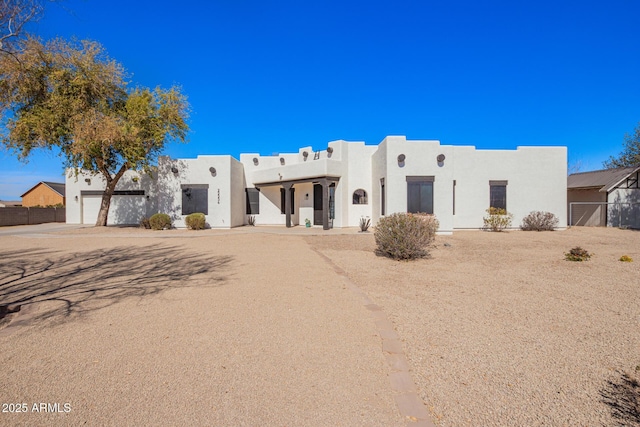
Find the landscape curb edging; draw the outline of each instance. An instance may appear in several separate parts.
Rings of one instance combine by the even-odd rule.
[[[334,271],[344,279],[347,286],[351,292],[360,298],[363,305],[370,313],[382,342],[382,349],[390,372],[389,379],[392,390],[396,393],[394,398],[399,412],[407,421],[407,427],[436,427],[424,403],[417,394],[417,389],[410,372],[408,362],[399,336],[388,319],[381,307],[376,304],[353,282],[349,278],[345,271],[334,263],[331,259],[316,249],[311,247]]]

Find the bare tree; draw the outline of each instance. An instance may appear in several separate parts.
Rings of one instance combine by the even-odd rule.
[[[29,22],[37,20],[41,17],[44,7],[42,0],[0,0],[0,51],[7,53],[13,53],[16,47],[16,41],[20,36],[24,34],[24,27]]]

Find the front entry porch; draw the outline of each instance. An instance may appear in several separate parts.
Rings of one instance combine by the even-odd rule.
[[[278,186],[284,190],[284,212],[286,216],[286,227],[292,227],[292,206],[294,201],[292,199],[293,189],[296,184],[313,183],[313,225],[322,225],[324,230],[329,230],[332,226],[332,221],[335,216],[335,189],[340,177],[330,176],[322,176],[316,177],[285,181],[258,183],[253,184],[257,188]]]

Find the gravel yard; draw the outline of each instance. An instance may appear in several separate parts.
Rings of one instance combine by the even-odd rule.
[[[350,278],[386,311],[403,340],[415,382],[436,423],[442,426],[640,426],[640,389],[631,379],[640,374],[640,294],[640,232],[599,228],[574,228],[557,232],[456,232],[451,236],[438,236],[429,259],[410,262],[397,262],[375,256],[373,234],[345,236],[314,236],[306,239],[347,272]],[[563,253],[578,245],[595,254],[588,262],[565,262]],[[631,256],[635,262],[625,263],[617,260],[623,255]]]
[[[9,314],[0,322],[0,344],[3,355],[1,402],[29,404],[29,414],[0,414],[1,425],[179,425],[268,425],[405,426],[413,423],[398,412],[381,338],[370,313],[349,288],[353,283],[381,308],[402,340],[415,386],[437,426],[640,426],[639,378],[640,374],[640,232],[598,228],[576,228],[555,232],[503,232],[458,231],[453,236],[437,236],[429,258],[411,262],[397,262],[375,255],[373,232],[245,227],[239,229],[196,232],[177,230],[158,232],[134,229],[91,228],[0,237],[1,303],[24,300],[22,312]],[[565,262],[563,254],[578,245],[594,254],[589,262]],[[58,403],[59,413],[33,413],[33,403]],[[630,264],[617,261],[624,254],[635,259]]]

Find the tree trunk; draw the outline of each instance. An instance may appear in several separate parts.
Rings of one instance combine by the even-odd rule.
[[[114,194],[115,188],[117,181],[113,180],[108,183],[102,197],[101,205],[96,224],[96,226],[107,226],[108,215],[110,206],[111,198]]]
[[[102,172],[106,179],[107,183],[102,199],[100,209],[96,223],[96,226],[107,226],[107,222],[111,199],[115,191],[116,186],[119,180],[124,174],[128,168],[128,164],[126,163],[121,167],[116,174],[112,177],[105,168]]]

